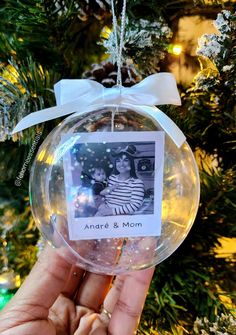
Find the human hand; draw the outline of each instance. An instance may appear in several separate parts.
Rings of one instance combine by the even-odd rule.
[[[119,187],[119,184],[115,184],[110,186],[109,186],[105,188],[105,189],[100,192],[100,195],[106,195],[110,193],[114,190]]]
[[[57,251],[48,246],[44,251],[28,277],[12,299],[0,314],[0,334],[3,335],[80,335],[103,335],[107,334],[114,335],[133,335],[137,328],[147,292],[153,273],[154,269],[149,269],[131,273],[127,275],[117,276],[111,288],[110,288],[113,278],[110,276],[90,273],[70,264],[63,258],[59,255]],[[102,303],[105,309],[100,313]]]
[[[116,184],[112,185],[108,187],[110,191],[110,192],[116,189],[120,186],[119,184]]]
[[[95,216],[109,216],[114,215],[113,210],[112,212],[112,208],[111,208],[107,205],[105,204],[101,204],[103,205],[100,205],[97,212]]]

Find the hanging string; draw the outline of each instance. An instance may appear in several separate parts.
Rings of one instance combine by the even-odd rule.
[[[112,15],[113,27],[115,39],[115,51],[116,49],[115,60],[117,64],[118,54],[118,40],[117,23],[117,19],[115,13],[114,4],[114,0],[111,1]]]
[[[122,86],[121,65],[122,67],[122,52],[124,44],[125,23],[126,17],[126,0],[123,1],[123,4],[121,18],[120,38],[120,43],[118,47],[118,36],[117,21],[114,8],[114,0],[111,0],[112,13],[113,19],[113,26],[115,37],[116,52],[117,72],[117,86]]]

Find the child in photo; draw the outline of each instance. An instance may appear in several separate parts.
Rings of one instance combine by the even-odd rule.
[[[103,203],[104,199],[104,195],[100,194],[103,190],[107,188],[107,176],[104,168],[100,166],[97,166],[93,168],[91,173],[89,174],[83,171],[81,173],[81,177],[82,183],[79,188],[77,196],[75,200],[76,213],[76,217],[90,217],[95,215],[97,211],[99,206]]]
[[[95,206],[98,209],[99,206],[103,203],[104,199],[105,191],[107,187],[107,176],[104,168],[100,166],[98,166],[93,168],[93,171],[91,175],[91,180],[92,190]]]

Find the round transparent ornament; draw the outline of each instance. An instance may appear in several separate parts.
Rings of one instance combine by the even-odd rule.
[[[179,149],[171,138],[165,133],[163,188],[161,222],[161,234],[157,236],[133,237],[116,237],[96,239],[83,239],[71,240],[69,235],[67,203],[65,169],[65,156],[73,146],[73,141],[67,146],[63,145],[62,137],[75,138],[75,134],[101,132],[119,132],[122,140],[122,132],[140,132],[140,141],[142,137],[142,132],[162,130],[158,123],[145,113],[145,109],[141,107],[123,105],[119,106],[111,105],[89,108],[82,113],[78,111],[67,118],[52,131],[40,147],[31,170],[30,185],[30,200],[34,218],[41,232],[48,242],[56,248],[61,255],[71,262],[91,272],[111,274],[119,274],[147,268],[156,265],[166,259],[176,250],[186,237],[194,221],[198,209],[200,188],[198,171],[193,154],[186,141]],[[83,156],[83,161],[88,157]],[[77,157],[78,162],[82,157]]]

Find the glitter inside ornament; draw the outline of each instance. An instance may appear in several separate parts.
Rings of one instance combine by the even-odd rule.
[[[73,135],[82,133],[107,132],[115,133],[119,132],[122,139],[122,132],[140,132],[140,138],[143,132],[163,130],[152,118],[147,115],[142,107],[129,107],[125,105],[119,106],[112,106],[102,106],[84,111],[84,114],[76,113],[67,118],[50,133],[40,148],[31,171],[30,190],[31,205],[34,217],[39,228],[44,236],[64,257],[89,271],[100,273],[118,274],[150,267],[163,261],[175,251],[187,235],[195,218],[199,202],[199,180],[198,171],[192,151],[186,141],[179,149],[167,134],[165,134],[163,186],[161,222],[161,232],[160,236],[130,237],[114,237],[97,239],[75,240],[70,240],[68,228],[67,201],[65,181],[64,158],[70,148],[61,145],[61,139],[65,136],[73,138]],[[152,167],[150,160],[143,159],[137,169],[148,174]],[[75,200],[75,206],[79,206],[80,202]],[[151,190],[147,196],[152,197]],[[83,156],[84,161],[88,157]],[[82,157],[77,157],[78,161]]]

